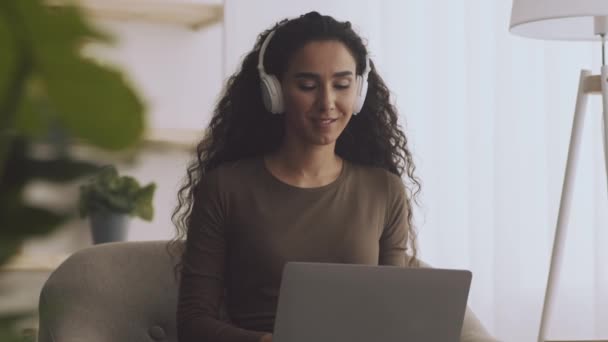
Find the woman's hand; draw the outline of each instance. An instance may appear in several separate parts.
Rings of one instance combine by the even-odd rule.
[[[261,337],[260,342],[272,342],[272,334],[266,334]]]

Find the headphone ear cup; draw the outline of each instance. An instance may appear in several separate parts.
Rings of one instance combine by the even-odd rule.
[[[366,97],[368,86],[367,80],[365,79],[361,76],[357,76],[356,79],[357,86],[357,90],[355,104],[353,110],[353,115],[355,115],[361,111]]]
[[[261,86],[262,92],[263,102],[265,106],[268,111],[274,114],[279,114],[284,112],[283,99],[282,91],[280,83],[277,78],[273,75],[261,75]]]

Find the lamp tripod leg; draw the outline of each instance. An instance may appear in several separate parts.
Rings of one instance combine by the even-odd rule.
[[[608,65],[603,65],[601,69],[601,88],[602,94],[603,122],[603,143],[604,159],[606,176],[607,186],[608,191]]]
[[[559,210],[552,249],[548,277],[544,299],[542,313],[538,338],[538,342],[545,342],[547,327],[554,302],[556,284],[559,277],[559,271],[561,267],[565,239],[568,220],[570,212],[571,203],[576,172],[576,164],[578,159],[580,143],[584,124],[584,116],[586,109],[588,95],[586,91],[586,81],[591,74],[588,70],[582,70],[581,72],[570,141],[568,152],[567,161],[561,196]]]

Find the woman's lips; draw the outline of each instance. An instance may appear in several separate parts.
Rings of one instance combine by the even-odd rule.
[[[331,118],[317,118],[312,121],[317,125],[321,127],[328,127],[332,124],[337,121],[337,119]]]

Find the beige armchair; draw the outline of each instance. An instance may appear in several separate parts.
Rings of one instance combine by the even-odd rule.
[[[139,342],[160,341],[177,342],[176,313],[178,284],[173,273],[175,262],[166,251],[166,241],[151,241],[149,242],[121,242],[97,245],[78,251],[72,255],[54,271],[44,285],[40,295],[38,342],[111,342],[120,341]],[[486,331],[472,312],[467,309],[461,341],[466,342],[496,342]]]

